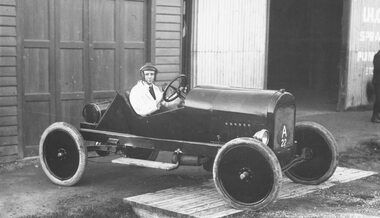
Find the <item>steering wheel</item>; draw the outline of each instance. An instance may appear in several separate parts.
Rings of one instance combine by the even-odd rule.
[[[187,79],[185,75],[182,74],[177,77],[173,79],[165,89],[163,93],[163,99],[165,102],[169,102],[173,101],[179,97],[183,99],[185,99],[186,95],[186,91]]]

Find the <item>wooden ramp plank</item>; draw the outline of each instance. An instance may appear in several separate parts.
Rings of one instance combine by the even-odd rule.
[[[206,193],[214,188],[213,183],[205,183],[199,186],[183,187],[177,187],[158,191],[153,193],[149,193],[142,195],[132,197],[128,198],[132,201],[135,201],[141,203],[149,204],[152,202],[154,202],[169,199],[180,196],[186,195],[190,193],[197,193],[201,190],[205,191]]]
[[[204,193],[194,192],[184,195],[180,195],[172,198],[168,198],[164,200],[158,201],[160,202],[155,202],[151,204],[152,206],[161,207],[169,207],[173,205],[173,204],[176,205],[178,204],[182,206],[187,206],[186,203],[187,202],[191,201],[192,198],[196,198],[199,199],[203,197],[207,200],[211,199],[210,198],[210,196],[204,196]],[[213,190],[211,188],[210,190],[206,190],[205,192],[211,195],[213,192]]]
[[[148,193],[127,198],[124,198],[124,202],[129,203],[137,214],[141,217],[209,217],[215,218],[226,217],[238,217],[244,211],[235,209],[228,205],[221,197],[215,188],[212,180],[210,180],[197,186],[181,187],[176,187],[162,190],[152,193]],[[327,181],[319,185],[311,186],[294,183],[289,179],[284,176],[278,199],[286,199],[298,197],[304,195],[320,190],[329,188],[335,185],[348,182],[370,176],[376,174],[376,172],[338,167],[333,176]]]
[[[228,205],[227,206],[225,202],[220,201],[220,202],[210,205],[210,207],[208,208],[200,208],[200,210],[195,211],[191,213],[190,212],[190,216],[195,217],[205,217],[213,215],[213,214],[222,212],[223,216],[226,216],[226,208],[229,208]],[[235,214],[240,213],[243,211],[239,211],[233,210],[232,209],[231,207],[231,213],[232,215]]]

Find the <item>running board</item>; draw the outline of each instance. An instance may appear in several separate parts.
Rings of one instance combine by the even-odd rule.
[[[112,160],[112,163],[116,163],[121,164],[135,166],[150,168],[160,169],[170,171],[168,170],[173,170],[179,167],[179,162],[175,163],[177,164],[169,163],[154,161],[146,160],[131,158],[122,157],[120,158],[119,158]]]

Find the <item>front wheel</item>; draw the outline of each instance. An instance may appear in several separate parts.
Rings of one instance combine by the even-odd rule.
[[[39,146],[39,152],[40,162],[43,170],[47,176],[53,183],[64,186],[71,186],[76,184],[81,178],[83,176],[87,161],[87,151],[85,147],[83,138],[76,128],[69,124],[62,122],[57,122],[49,126],[42,134]]]
[[[296,123],[295,132],[295,139],[297,143],[297,151],[300,155],[304,151],[306,151],[307,160],[293,167],[284,173],[285,175],[293,181],[299,183],[309,185],[316,185],[325,181],[331,177],[335,171],[338,163],[337,156],[337,144],[332,134],[324,127],[318,123],[306,121]]]
[[[250,210],[256,211],[265,207],[271,203],[277,198],[281,183],[282,174],[280,164],[272,150],[257,140],[250,138],[237,138],[226,143],[218,152],[215,158],[213,169],[213,177],[215,185],[218,191],[222,196],[224,200],[237,209]]]

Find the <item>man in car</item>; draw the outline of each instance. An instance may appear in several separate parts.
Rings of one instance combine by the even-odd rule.
[[[131,90],[130,95],[130,101],[132,106],[136,113],[142,116],[146,116],[151,114],[157,111],[164,111],[178,104],[180,102],[176,101],[170,103],[163,101],[163,94],[160,88],[154,84],[158,71],[156,67],[150,63],[147,63],[141,67],[139,71],[141,79],[137,83]]]

